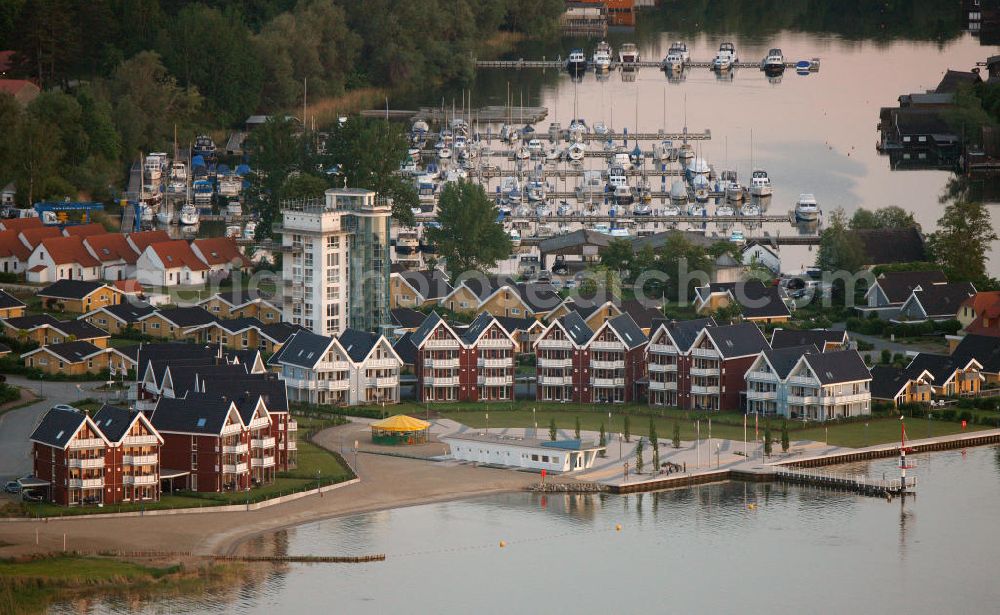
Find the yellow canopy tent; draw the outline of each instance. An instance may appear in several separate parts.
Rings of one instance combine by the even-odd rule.
[[[422,444],[428,441],[430,423],[426,421],[400,414],[371,424],[373,443],[382,444]]]

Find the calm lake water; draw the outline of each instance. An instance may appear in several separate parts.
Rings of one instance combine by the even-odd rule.
[[[653,605],[656,612],[866,612],[878,609],[913,613],[992,612],[1000,594],[993,570],[1000,541],[995,532],[995,512],[1000,506],[1000,449],[993,447],[916,456],[919,496],[891,501],[775,484],[726,483],[630,497],[510,494],[380,512],[313,523],[263,539],[259,547],[292,554],[387,554],[386,562],[361,565],[291,565],[223,595],[202,595],[142,605],[111,600],[87,606],[78,603],[55,612],[242,613],[308,612],[367,613],[423,612],[458,613],[648,612]],[[895,472],[893,459],[851,467],[874,476]]]

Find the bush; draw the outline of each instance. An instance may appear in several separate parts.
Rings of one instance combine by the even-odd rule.
[[[6,384],[0,384],[0,404],[3,404],[15,401],[20,399],[20,391],[17,387]]]

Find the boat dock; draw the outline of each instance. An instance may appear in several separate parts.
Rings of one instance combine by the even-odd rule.
[[[683,171],[677,167],[663,170],[632,168],[623,172],[628,177],[678,177],[683,176]],[[588,170],[580,168],[552,169],[547,168],[543,170],[546,179],[564,179],[585,177]],[[512,173],[497,166],[484,166],[470,172],[471,175],[481,179],[496,179]],[[596,171],[588,171],[592,174]]]
[[[547,107],[525,106],[512,106],[494,105],[471,110],[455,109],[443,107],[423,107],[413,110],[372,109],[363,110],[359,113],[365,117],[398,119],[423,120],[428,122],[441,123],[457,118],[462,119],[471,124],[477,123],[484,124],[500,124],[514,122],[525,124],[533,124],[542,122],[548,115]]]
[[[842,491],[851,491],[864,495],[876,497],[891,497],[913,492],[917,485],[917,477],[910,477],[905,483],[900,479],[871,479],[864,475],[836,474],[829,474],[813,473],[790,469],[780,469],[775,472],[774,477],[778,482],[805,485]]]
[[[523,59],[511,60],[476,60],[476,68],[499,69],[565,69],[567,65],[567,60],[560,58],[552,60],[544,59],[538,60],[527,60]],[[646,68],[661,69],[665,67],[665,62],[661,60],[653,61],[646,60],[624,65],[617,61],[613,61],[608,70],[612,71],[620,69],[624,71],[637,68]],[[731,65],[733,69],[742,68],[763,70],[762,62],[736,62]],[[684,64],[684,68],[699,68],[708,69],[712,68],[713,62],[709,61],[690,61]],[[810,71],[815,72],[819,70],[819,59],[806,60],[810,63]],[[798,63],[794,61],[786,61],[783,66],[787,69],[795,69]],[[588,64],[588,71],[593,68]]]
[[[703,223],[776,223],[787,222],[791,219],[789,215],[769,215],[747,216],[736,215],[728,216],[707,215],[703,216],[685,215],[666,216],[662,215],[615,216],[605,215],[576,215],[522,216],[511,215],[504,218],[510,222],[544,223],[579,223],[588,224],[630,221],[638,223],[690,223],[694,224]],[[631,206],[621,206],[627,209]]]

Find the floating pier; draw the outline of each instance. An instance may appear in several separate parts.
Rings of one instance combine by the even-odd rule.
[[[548,111],[547,107],[527,106],[511,106],[493,105],[471,110],[455,109],[444,107],[422,107],[415,110],[373,109],[363,110],[359,113],[365,117],[398,119],[423,120],[428,122],[441,123],[457,118],[462,119],[471,124],[500,124],[510,122],[528,124],[540,123],[547,117]]]
[[[490,69],[567,69],[567,61],[560,58],[552,60],[545,59],[539,60],[527,60],[523,59],[511,60],[476,60],[476,67]],[[666,65],[663,60],[652,61],[646,60],[633,63],[624,64],[617,61],[612,62],[607,72],[617,70],[628,71],[631,69],[644,68],[663,69]],[[763,70],[762,62],[738,62],[732,63],[730,70],[742,68]],[[711,69],[714,62],[710,61],[690,61],[684,64],[684,69],[695,68]],[[811,73],[818,71],[820,64],[818,58],[809,60]],[[783,66],[787,69],[796,69],[797,61],[786,61]],[[588,61],[587,71],[595,70]]]
[[[898,478],[885,480],[871,479],[863,475],[829,474],[812,473],[791,469],[779,469],[774,475],[777,481],[787,483],[805,485],[837,490],[850,491],[868,496],[881,497],[892,497],[913,492],[917,484],[916,476],[904,481]]]

